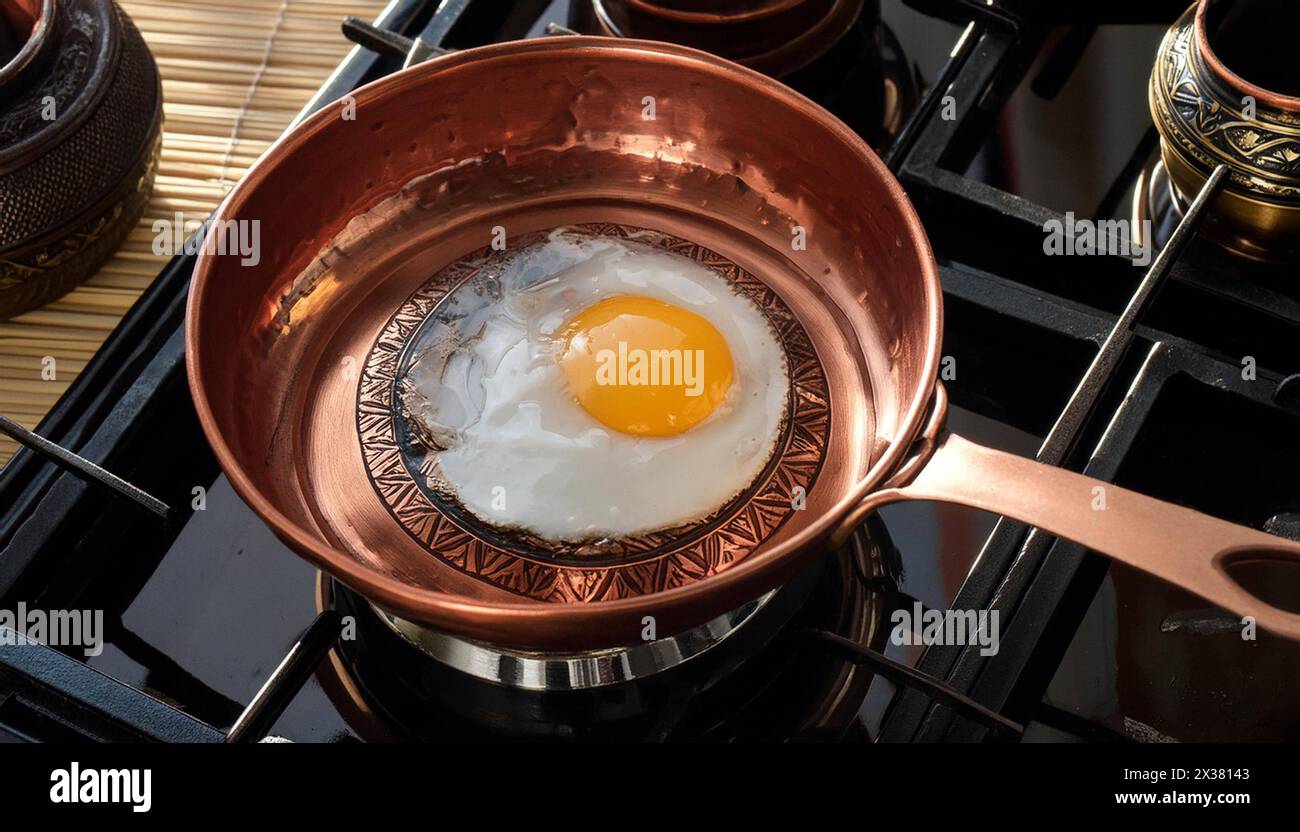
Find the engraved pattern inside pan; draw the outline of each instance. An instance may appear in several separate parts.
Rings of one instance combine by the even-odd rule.
[[[451,500],[441,498],[421,484],[420,459],[405,440],[397,384],[404,366],[410,361],[410,341],[448,293],[473,276],[471,263],[483,256],[482,250],[443,271],[404,302],[385,327],[366,360],[359,386],[357,413],[358,433],[369,476],[394,518],[433,555],[472,575],[528,597],[554,601],[590,601],[667,589],[672,581],[686,583],[725,568],[734,557],[751,552],[794,513],[798,494],[807,493],[821,466],[829,429],[830,414],[826,378],[806,333],[792,313],[765,284],[715,253],[687,241],[613,224],[586,224],[573,229],[593,236],[624,237],[636,233],[640,241],[687,256],[712,268],[764,312],[780,337],[789,369],[790,395],[783,435],[763,473],[716,513],[684,527],[639,535],[613,542],[612,551],[567,553],[560,547],[496,532]],[[544,237],[538,233],[513,242],[520,249]],[[563,575],[566,568],[580,571],[577,581]]]

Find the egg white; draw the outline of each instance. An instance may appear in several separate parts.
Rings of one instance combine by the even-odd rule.
[[[423,467],[432,488],[450,494],[476,517],[500,528],[522,530],[547,540],[568,543],[625,537],[679,526],[710,516],[750,485],[766,466],[781,436],[788,405],[789,384],[784,352],[765,315],[714,271],[683,256],[620,239],[588,236],[559,230],[540,243],[512,255],[456,291],[439,309],[439,320],[403,380],[407,413],[435,446]],[[622,295],[646,296],[684,308],[709,320],[725,338],[733,358],[733,383],[724,402],[702,422],[682,434],[666,437],[635,437],[604,426],[577,403],[556,360],[562,326],[578,312],[603,299]]]

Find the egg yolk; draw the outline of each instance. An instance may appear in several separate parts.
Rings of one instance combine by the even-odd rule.
[[[575,399],[594,418],[614,430],[637,436],[669,436],[683,433],[705,419],[724,401],[733,379],[732,357],[725,339],[711,323],[699,315],[657,299],[641,296],[617,296],[598,302],[575,315],[563,328],[559,362]]]

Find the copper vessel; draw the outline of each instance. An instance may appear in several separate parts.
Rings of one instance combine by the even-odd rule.
[[[1230,574],[1260,561],[1299,563],[1300,545],[1003,452],[982,448],[943,431],[947,400],[937,380],[942,314],[938,273],[922,225],[897,181],[863,141],[819,107],[766,76],[705,53],[674,45],[588,37],[561,37],[492,45],[447,55],[373,83],[311,117],[277,144],[232,192],[216,216],[221,223],[261,222],[263,250],[254,264],[234,253],[207,252],[199,258],[187,312],[187,366],[198,415],[222,467],[241,496],[296,551],[396,617],[465,638],[530,650],[571,651],[639,643],[650,621],[660,636],[690,629],[764,595],[842,541],[879,505],[900,499],[948,500],[1021,519],[1177,584],[1280,634],[1300,639],[1300,616],[1252,595]],[[463,274],[454,268],[504,227],[512,240],[564,225],[584,224],[615,234],[649,228],[662,244],[706,263],[765,308],[782,336],[791,370],[793,411],[778,463],[716,522],[677,539],[650,538],[596,563],[496,541],[423,492],[405,464],[391,392],[403,341]],[[802,229],[806,248],[791,247],[794,229]],[[806,490],[803,502],[788,500],[795,484]]]
[[[1233,250],[1254,258],[1276,260],[1300,257],[1300,77],[1294,72],[1295,58],[1289,51],[1300,37],[1300,12],[1294,4],[1264,0],[1231,3],[1220,0],[1200,0],[1173,25],[1162,41],[1149,83],[1149,107],[1161,137],[1161,155],[1178,205],[1185,208],[1217,165],[1224,162],[1230,169],[1230,179],[1212,206],[1205,232]],[[1275,71],[1272,67],[1291,67],[1291,74]]]
[[[162,99],[160,81],[153,58],[133,23],[115,4],[98,0],[16,0],[0,8],[0,26],[22,44],[0,70],[0,318],[15,315],[57,298],[91,275],[118,247],[142,215],[150,196],[161,150]]]
[[[575,0],[570,5],[569,22],[578,33],[653,39],[699,48],[769,74],[829,109],[877,149],[884,146],[899,130],[919,99],[920,81],[891,28],[883,22],[879,0],[735,0],[709,3],[696,0]]]
[[[721,2],[702,2],[698,0],[580,0],[574,5],[582,12],[579,18],[597,31],[608,36],[662,40],[703,49],[779,78],[792,73],[815,61],[848,32],[862,11],[864,0],[725,0]]]

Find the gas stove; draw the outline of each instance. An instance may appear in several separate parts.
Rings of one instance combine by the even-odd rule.
[[[1266,634],[1243,642],[1238,621],[1192,596],[1022,524],[961,508],[926,503],[886,507],[816,569],[704,629],[610,656],[538,656],[413,630],[294,555],[235,494],[202,435],[186,383],[182,315],[194,257],[175,258],[36,432],[66,451],[62,466],[26,449],[0,471],[0,609],[102,610],[102,652],[0,641],[0,734],[19,739],[335,742],[457,738],[964,741],[1297,740],[1298,646]],[[1158,137],[1142,107],[1151,58],[1182,3],[1153,3],[1114,14],[1074,4],[867,0],[834,48],[785,70],[787,81],[838,114],[877,148],[916,204],[940,262],[945,308],[944,372],[953,429],[981,443],[1068,468],[1248,526],[1300,540],[1300,294],[1293,268],[1243,258],[1196,234],[1205,207],[1173,204],[1160,180]],[[351,20],[344,28],[359,43],[307,109],[315,109],[414,60],[498,40],[600,30],[600,3],[395,0],[373,25]],[[1074,220],[1152,220],[1145,248],[1094,256],[1054,256],[1044,242],[1050,227]],[[898,636],[897,621],[945,610],[992,615],[997,643],[945,644]],[[110,489],[79,457],[165,503],[167,519]],[[1127,43],[1140,76],[1108,78],[1101,58]],[[1060,117],[1078,120],[1073,137],[1049,128]],[[1260,582],[1300,587],[1280,570]],[[1087,155],[1061,155],[1053,141]]]

